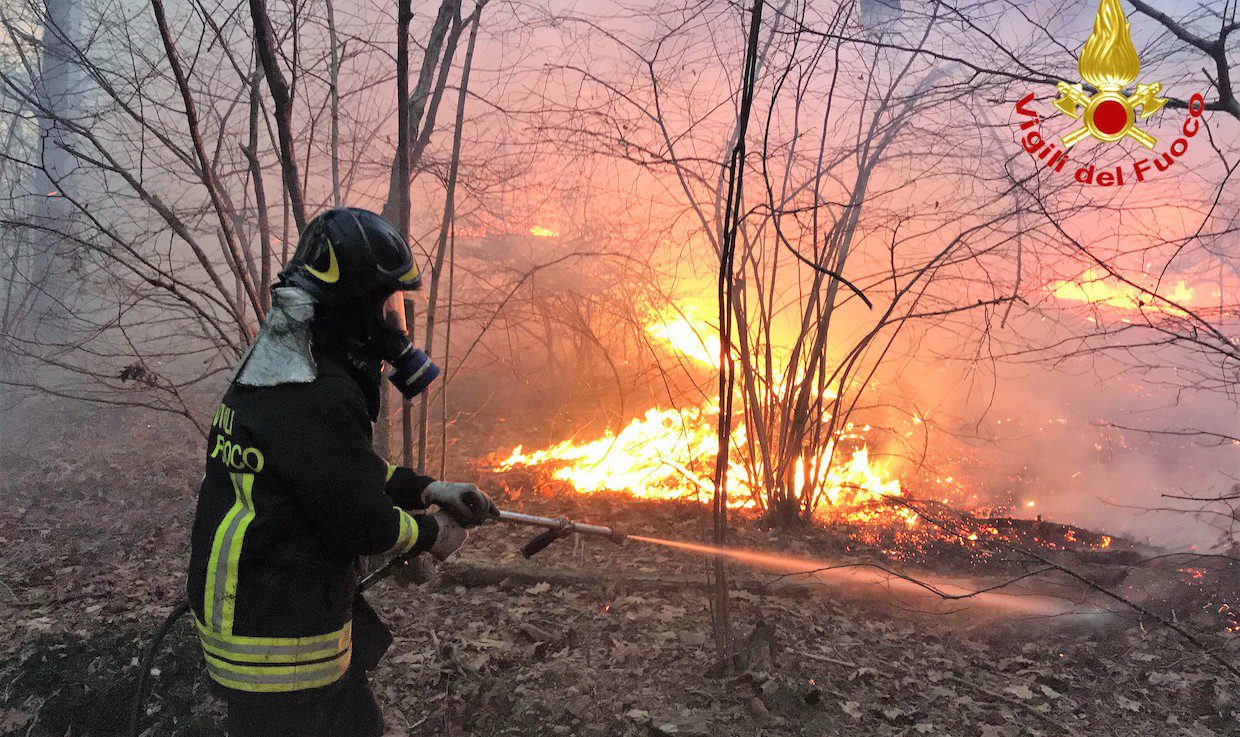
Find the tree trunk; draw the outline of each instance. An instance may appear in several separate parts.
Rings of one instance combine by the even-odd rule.
[[[470,74],[483,1],[474,13],[458,94],[452,153],[447,184],[444,210],[435,258],[430,277],[430,289],[427,308],[427,323],[424,349],[428,355],[433,355],[439,285],[447,250],[449,233],[455,220],[455,194],[458,175],[465,107]],[[419,473],[425,472],[426,463],[429,404],[429,395],[423,394],[420,405],[418,429],[418,445]]]
[[[39,130],[37,166],[30,169],[25,187],[27,205],[24,209],[32,222],[27,257],[19,259],[29,277],[27,286],[16,300],[25,325],[55,343],[63,331],[61,300],[64,296],[65,282],[57,276],[70,253],[55,231],[69,226],[70,209],[60,191],[73,167],[73,159],[63,147],[65,133],[58,121],[73,118],[75,77],[72,62],[78,0],[46,0],[38,82],[33,86],[38,107],[34,112]]]
[[[342,203],[340,184],[339,139],[339,81],[341,49],[338,38],[334,14],[334,0],[326,0],[326,18],[328,26],[330,50],[330,145],[332,196],[333,207],[340,207]]]
[[[275,109],[275,117],[279,144],[282,176],[289,200],[292,215],[299,234],[306,226],[306,213],[296,161],[292,128],[292,101],[290,89],[279,67],[276,50],[276,42],[266,5],[266,0],[249,0],[254,31],[255,49],[270,90]]]
[[[735,292],[734,269],[738,233],[742,225],[743,181],[746,152],[746,138],[756,80],[759,35],[763,6],[763,0],[755,0],[750,19],[735,141],[727,169],[728,182],[720,244],[720,265],[717,286],[717,293],[720,342],[718,396],[719,409],[717,454],[714,471],[713,522],[713,541],[718,546],[726,545],[728,518],[728,476],[735,376],[732,334]],[[731,647],[730,609],[726,565],[721,556],[714,559],[712,597],[716,651],[721,661],[730,663]]]

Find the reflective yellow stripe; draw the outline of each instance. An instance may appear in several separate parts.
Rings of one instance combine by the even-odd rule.
[[[384,555],[390,556],[406,554],[416,544],[419,534],[418,526],[415,520],[407,513],[398,507],[393,508],[399,513],[400,521],[400,529],[398,537],[395,543]]]
[[[403,274],[399,278],[399,282],[407,283],[415,281],[420,275],[420,271],[416,263],[415,263]]]
[[[273,693],[295,691],[326,686],[336,682],[344,674],[327,676],[314,680],[309,680],[295,684],[257,684],[230,678],[220,673],[212,672],[209,665],[208,669],[213,680],[222,685],[235,690],[260,693]]]
[[[252,497],[253,473],[231,473],[230,477],[235,495],[235,502],[218,526],[214,537],[206,575],[203,612],[205,621],[214,632],[230,633],[235,609],[238,563],[245,531],[255,515]]]
[[[338,631],[322,635],[295,638],[251,637],[228,635],[212,632],[199,621],[198,626],[200,642],[207,654],[237,662],[261,664],[282,663],[303,663],[337,656],[349,649],[351,642],[351,621]]]
[[[205,654],[208,671],[212,678],[222,685],[238,690],[256,692],[273,692],[301,690],[327,685],[336,681],[346,672],[351,661],[351,652],[345,651],[337,657],[327,661],[283,666],[261,666],[236,664]]]
[[[338,281],[340,276],[340,271],[339,266],[332,242],[327,238],[327,245],[329,257],[328,269],[325,271],[320,271],[307,264],[304,266],[306,271],[320,280],[326,283],[334,283]]]
[[[398,466],[392,464],[388,464],[386,473],[385,482],[390,481],[398,467]]]
[[[302,637],[269,637],[243,636],[214,632],[202,622],[196,622],[210,676],[222,685],[238,690],[261,692],[292,691],[313,688],[333,683],[345,673],[351,661],[351,622],[347,622],[341,629],[331,633]]]

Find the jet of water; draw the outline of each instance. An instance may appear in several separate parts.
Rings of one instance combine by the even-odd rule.
[[[1015,615],[1056,616],[1072,613],[1095,614],[1098,610],[1081,611],[1069,602],[1041,595],[980,591],[981,587],[926,574],[908,575],[871,565],[851,563],[835,563],[819,560],[645,536],[629,535],[629,539],[712,557],[723,557],[751,567],[774,572],[789,577],[808,577],[821,584],[881,587],[892,593],[937,597],[941,600],[960,603],[965,602],[998,609]]]

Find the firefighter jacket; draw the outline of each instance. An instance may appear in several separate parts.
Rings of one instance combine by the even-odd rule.
[[[200,487],[191,543],[188,589],[209,674],[220,686],[237,691],[262,693],[300,691],[334,684],[349,669],[356,561],[360,555],[396,555],[420,552],[433,546],[438,527],[430,516],[410,515],[431,479],[390,465],[372,451],[371,399],[375,394],[369,378],[345,359],[316,352],[317,376],[312,382],[262,387],[230,386],[215,414],[207,444],[206,471]]]

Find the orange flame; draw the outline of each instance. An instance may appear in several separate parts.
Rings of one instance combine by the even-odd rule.
[[[1056,281],[1046,288],[1056,299],[1102,306],[1122,311],[1157,311],[1168,315],[1183,316],[1184,312],[1168,302],[1190,307],[1198,296],[1196,289],[1183,280],[1178,280],[1168,288],[1159,289],[1158,294],[1163,299],[1157,299],[1133,285],[1116,280],[1103,270],[1091,268],[1076,279]]]
[[[617,431],[608,430],[591,439],[569,439],[529,452],[520,444],[491,466],[494,471],[503,472],[519,468],[533,470],[538,477],[559,480],[576,493],[622,492],[637,498],[706,502],[712,497],[719,411],[717,403],[709,400],[681,408],[652,407]],[[906,497],[906,488],[896,469],[873,454],[866,438],[872,428],[845,423],[830,443],[813,454],[798,458],[792,468],[791,492],[802,498],[812,495],[817,502],[812,515],[821,522],[845,525],[845,534],[863,544],[881,546],[882,553],[904,561],[917,554],[933,541],[946,541],[961,545],[982,559],[991,554],[980,539],[1020,540],[1011,526],[985,522],[992,510],[975,506],[959,529],[948,529],[922,520]],[[659,345],[709,370],[718,371],[720,343],[716,332],[689,307],[676,307],[650,316],[644,330]],[[763,508],[767,502],[763,458],[751,458],[745,419],[739,412],[732,422],[730,465],[726,470],[731,508]],[[1032,543],[1051,548],[1079,545],[1108,547],[1113,543],[1108,536],[1097,542],[1079,540],[1073,531],[1058,542],[1038,538],[1034,531]],[[936,478],[937,489],[963,500],[966,488],[950,476]],[[777,392],[788,379],[775,375],[766,391]],[[924,415],[913,415],[912,424],[926,423]]]
[[[594,439],[584,441],[566,440],[532,452],[519,445],[494,468],[503,472],[518,467],[538,468],[580,492],[623,491],[640,498],[692,499],[713,493],[712,477],[717,448],[718,404],[708,401],[680,409],[653,407],[617,432],[609,431]],[[860,522],[883,517],[911,527],[917,518],[910,509],[882,504],[888,498],[903,495],[900,479],[872,459],[862,433],[869,430],[848,423],[838,437],[853,444],[851,453],[831,442],[814,457],[802,457],[795,463],[794,491],[819,490],[817,516],[822,520]],[[645,329],[649,336],[679,355],[712,369],[718,368],[720,343],[716,332],[706,330],[691,309],[653,315]],[[739,416],[733,420],[731,461],[727,474],[732,508],[751,508],[763,503],[763,461],[748,457],[746,424]],[[775,377],[777,384],[785,382],[783,375]]]

